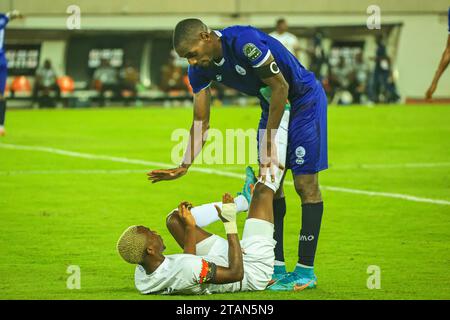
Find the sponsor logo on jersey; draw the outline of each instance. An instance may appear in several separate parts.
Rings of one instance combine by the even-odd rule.
[[[254,61],[259,58],[262,54],[261,50],[258,48],[257,48],[255,44],[251,43],[248,43],[244,45],[243,50],[244,55],[252,61]]]
[[[237,72],[241,75],[246,75],[246,70],[242,67],[238,65],[235,65],[235,68]]]

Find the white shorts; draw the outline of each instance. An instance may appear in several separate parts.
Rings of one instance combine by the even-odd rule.
[[[264,290],[268,284],[272,277],[275,259],[274,250],[276,242],[273,238],[274,226],[271,222],[259,219],[251,218],[246,220],[242,239],[240,243],[243,251],[244,277],[242,284],[242,291],[249,291]],[[197,244],[196,249],[197,255],[205,257],[218,265],[228,266],[228,241],[218,235],[213,235]]]

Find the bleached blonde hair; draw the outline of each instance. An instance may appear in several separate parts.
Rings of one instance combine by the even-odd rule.
[[[117,243],[117,248],[118,252],[123,259],[127,262],[131,264],[142,264],[145,254],[147,240],[145,234],[138,232],[138,226],[130,226],[123,232],[119,239]]]

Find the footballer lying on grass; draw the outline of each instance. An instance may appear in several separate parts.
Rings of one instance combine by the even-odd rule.
[[[184,251],[183,254],[162,255],[165,248],[162,238],[155,232],[144,226],[130,226],[120,237],[117,244],[118,252],[125,261],[137,265],[135,271],[135,285],[142,294],[154,293],[159,294],[199,294],[265,290],[273,274],[275,257],[274,250],[276,242],[273,238],[274,231],[273,216],[273,198],[280,185],[283,176],[286,157],[287,131],[289,120],[289,110],[286,109],[276,134],[273,148],[279,161],[271,180],[260,178],[254,188],[241,242],[240,243],[236,223],[237,203],[230,194],[223,194],[222,205],[212,204],[202,206],[201,213],[197,212],[196,216],[207,215],[216,215],[216,211],[225,228],[227,240],[209,233],[198,226],[191,210],[196,211],[189,203],[183,202],[169,214],[166,221],[169,231]],[[244,205],[240,210],[247,210]],[[249,179],[247,174],[246,186]]]
[[[186,202],[181,203],[167,218],[167,225],[170,232],[183,249],[185,253],[164,256],[163,252],[165,248],[162,238],[155,232],[143,226],[133,226],[128,228],[120,238],[117,245],[119,253],[126,262],[138,264],[135,271],[135,284],[140,293],[177,294],[205,294],[210,293],[258,290],[264,290],[271,279],[274,262],[274,250],[272,205],[273,191],[262,184],[256,185],[248,217],[245,224],[242,243],[240,243],[236,224],[236,205],[232,196],[227,193],[223,195],[222,203],[222,210],[217,204],[215,208],[224,224],[227,235],[227,241],[219,236],[211,234],[197,226],[195,219],[191,212],[191,205]]]

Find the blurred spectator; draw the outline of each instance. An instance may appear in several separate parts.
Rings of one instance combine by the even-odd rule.
[[[189,91],[183,79],[185,73],[181,67],[175,64],[176,58],[170,54],[168,60],[166,64],[162,66],[161,71],[160,89],[165,92],[168,93],[175,91]]]
[[[318,32],[313,36],[313,44],[311,48],[308,52],[310,57],[310,65],[309,70],[313,72],[317,78],[317,79],[322,80],[323,76],[322,67],[327,63],[327,59],[325,53],[322,43],[322,39],[323,37],[322,33]]]
[[[56,99],[59,100],[61,95],[60,89],[57,83],[57,77],[55,72],[52,67],[51,61],[47,58],[44,62],[43,66],[37,69],[35,81],[33,89],[33,103],[39,102],[39,105],[44,104],[47,106],[55,106],[55,100],[49,95],[52,91],[56,93]]]
[[[368,81],[369,69],[368,65],[366,61],[364,61],[362,53],[356,54],[353,68],[354,68],[351,81],[352,82],[351,87],[351,92],[354,98],[354,102],[358,104],[364,102],[366,98]]]
[[[105,92],[109,91],[112,92],[113,97],[117,98],[119,94],[119,86],[117,70],[113,67],[112,67],[107,59],[102,59],[101,64],[95,71],[93,75],[93,81],[92,85],[100,94],[100,106],[105,106]]]
[[[372,101],[376,102],[376,103],[380,102],[380,94],[384,97],[384,102],[397,102],[400,98],[396,91],[396,87],[392,73],[391,62],[381,36],[378,36],[376,40],[377,46],[375,60],[375,67],[373,77],[373,92]]]
[[[137,86],[139,82],[139,73],[136,68],[134,68],[130,61],[126,61],[125,64],[119,73],[120,80],[121,94],[127,101],[131,100],[135,100],[137,96]]]
[[[297,57],[300,50],[299,42],[296,36],[288,31],[288,25],[286,20],[282,18],[277,20],[276,24],[276,28],[274,32],[270,33],[269,35],[281,42],[289,51]]]
[[[339,62],[334,66],[331,69],[330,83],[332,92],[331,91],[332,100],[337,99],[336,103],[340,103],[341,96],[345,91],[345,95],[348,96],[350,88],[351,82],[351,77],[353,70],[351,66],[347,62],[344,56],[339,56]]]

